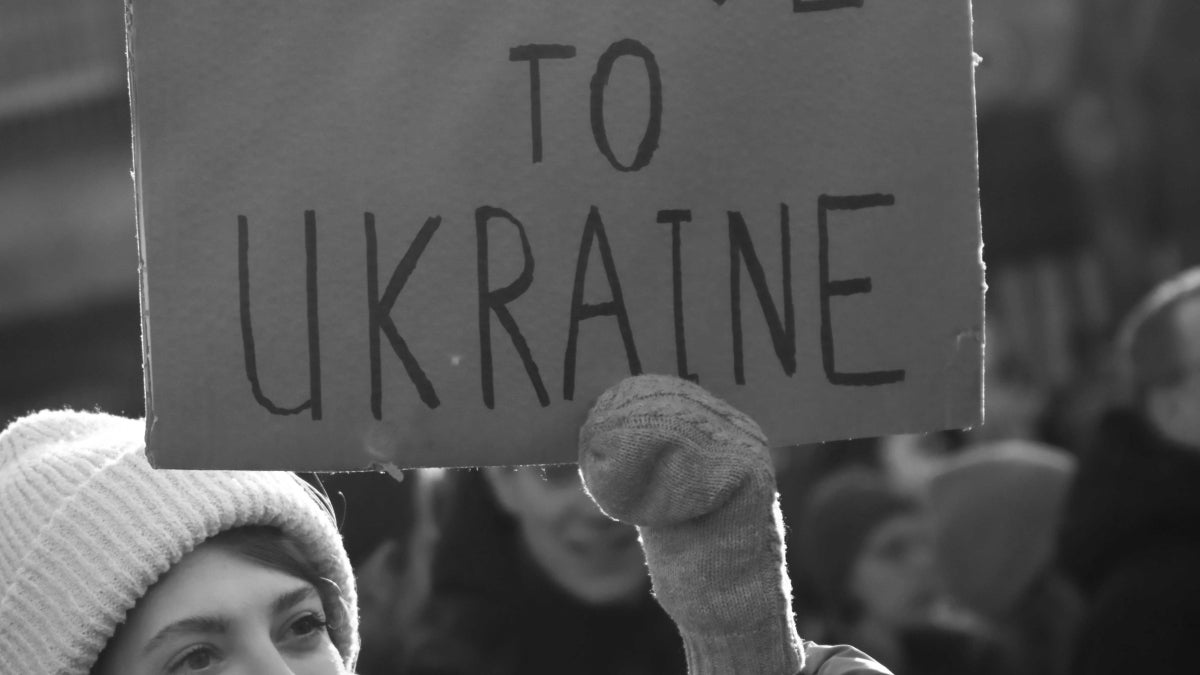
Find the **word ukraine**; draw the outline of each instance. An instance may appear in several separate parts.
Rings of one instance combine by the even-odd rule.
[[[495,205],[475,208],[475,225],[480,387],[483,402],[490,410],[495,404],[492,361],[494,320],[519,356],[541,407],[549,406],[552,400],[525,335],[508,307],[535,284],[535,260],[525,224],[516,215]],[[366,355],[371,365],[371,409],[376,420],[383,417],[382,357],[385,341],[400,362],[424,404],[432,409],[442,404],[436,386],[411,350],[391,313],[430,242],[444,224],[440,215],[427,218],[386,280],[381,276],[375,213],[363,213],[365,288],[369,325]],[[791,208],[786,204],[779,204],[782,301],[777,305],[744,218],[739,211],[727,211],[724,218],[728,235],[730,318],[734,380],[745,385],[741,283],[747,276],[763,314],[781,370],[790,377],[796,372],[796,324],[792,288]],[[601,209],[592,205],[583,220],[569,310],[567,339],[562,352],[563,373],[561,392],[563,400],[574,400],[579,328],[584,321],[609,316],[616,320],[630,375],[642,372],[636,341]],[[238,270],[241,331],[247,376],[256,402],[273,414],[286,415],[309,411],[313,419],[321,419],[322,407],[317,230],[316,211],[304,211],[309,398],[298,406],[282,407],[265,394],[256,365],[248,217],[238,216]],[[820,195],[817,200],[817,279],[820,310],[819,328],[823,371],[830,384],[844,386],[880,386],[904,381],[904,369],[846,372],[837,369],[831,307],[833,298],[871,292],[871,278],[830,279],[829,219],[832,212],[889,207],[896,202],[892,194]],[[675,353],[678,376],[698,382],[698,374],[688,371],[682,286],[682,225],[694,221],[691,209],[659,210],[653,220],[670,228]],[[500,286],[488,273],[495,262],[489,255],[489,240],[500,227],[512,228],[519,239],[522,256],[517,277]],[[587,271],[597,254],[607,287],[607,302],[584,302]],[[420,330],[420,316],[407,322],[405,330]]]

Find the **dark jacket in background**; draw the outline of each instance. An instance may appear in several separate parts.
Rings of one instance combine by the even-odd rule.
[[[1200,672],[1200,496],[1200,448],[1185,448],[1163,439],[1138,416],[1119,411],[1106,417],[1096,447],[1082,458],[1077,478],[1067,499],[1061,542],[1064,566],[1089,602],[1074,659],[1073,672],[1084,675]]]

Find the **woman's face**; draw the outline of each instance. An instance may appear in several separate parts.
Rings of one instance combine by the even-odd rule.
[[[107,648],[99,675],[345,675],[346,671],[340,655],[329,636],[322,601],[315,587],[304,580],[251,562],[220,547],[202,544],[167,573],[138,603]]]
[[[622,603],[644,595],[648,587],[648,575],[636,529],[610,519],[601,512],[584,490],[575,466],[546,467],[544,474],[540,469],[529,468],[493,470],[488,476],[500,502],[518,521],[527,548],[543,570],[563,588],[579,599],[592,604]]]
[[[851,590],[863,611],[863,619],[895,628],[900,628],[926,622],[933,611],[938,597],[934,573],[932,541],[928,523],[920,513],[914,512],[895,516],[881,523],[867,536],[851,573]]]

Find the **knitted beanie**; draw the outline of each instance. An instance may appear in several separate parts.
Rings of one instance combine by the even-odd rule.
[[[323,576],[338,585],[349,609],[343,625],[331,626],[331,638],[348,666],[352,666],[358,651],[356,589],[352,572],[327,502],[292,473],[278,472],[174,471],[152,469],[146,458],[143,444],[144,422],[95,413],[44,411],[17,421],[0,435],[0,664],[4,672],[25,675],[87,675],[119,624],[159,577],[203,541],[223,531],[246,525],[274,526],[296,541]]]
[[[1033,583],[1052,567],[1055,542],[1065,496],[1074,473],[1075,460],[1064,451],[1031,441],[1012,440],[977,446],[965,452],[931,481],[930,494],[934,522],[936,555],[942,575],[954,596],[971,608],[995,619],[1010,613]]]
[[[638,527],[656,598],[679,627],[691,675],[794,675],[803,667],[805,655],[793,622],[774,472],[764,434],[753,420],[695,384],[678,378],[645,375],[626,379],[599,397],[580,433],[580,467],[588,492],[607,515]]]
[[[919,502],[889,485],[883,476],[872,470],[854,468],[832,474],[816,486],[807,503],[798,535],[801,542],[804,564],[826,609],[834,613],[839,620],[852,620],[856,606],[849,588],[850,575],[867,537],[882,523],[896,515],[917,510]]]

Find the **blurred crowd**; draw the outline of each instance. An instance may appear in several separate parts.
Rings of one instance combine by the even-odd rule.
[[[1187,0],[975,0],[981,209],[987,266],[986,423],[975,429],[780,448],[775,453],[797,622],[808,639],[854,643],[901,675],[941,673],[1067,674],[1189,670],[1189,636],[1200,635],[1200,278],[1186,271],[1200,264],[1200,71],[1200,3]],[[636,532],[604,518],[583,491],[574,466],[467,471],[409,470],[401,482],[381,473],[310,477],[332,496],[361,588],[363,675],[461,673],[684,674],[683,650],[674,626],[653,600]],[[120,167],[119,189],[128,188],[128,111],[124,93],[99,87],[41,114],[37,97],[0,99],[0,202],[19,226],[54,233],[49,239],[5,226],[0,245],[0,369],[0,424],[37,407],[99,408],[128,415],[143,415],[135,249],[122,253],[130,280],[116,283],[103,271],[59,292],[39,275],[52,259],[38,247],[74,245],[84,253],[109,250],[110,235],[92,233],[94,213],[132,231],[132,200],[100,189],[90,177]],[[46,185],[58,180],[89,208],[64,206]],[[0,91],[18,81],[0,65]],[[50,202],[53,223],[32,216]]]

